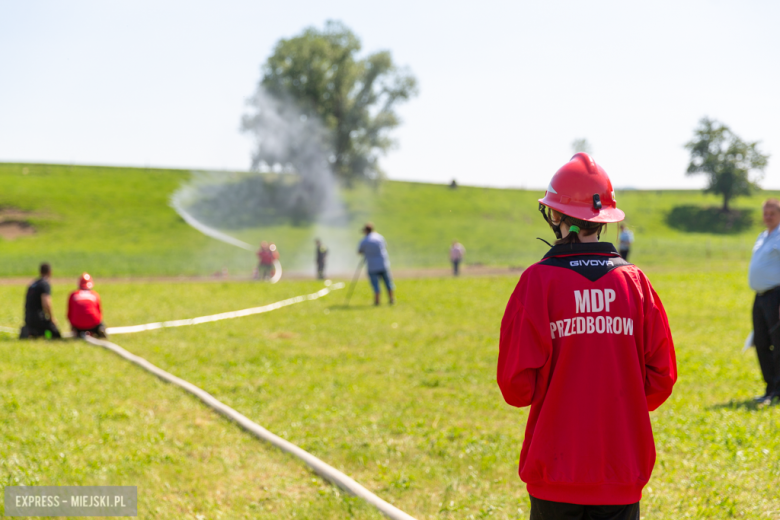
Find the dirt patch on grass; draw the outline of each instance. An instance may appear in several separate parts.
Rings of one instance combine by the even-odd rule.
[[[279,331],[281,332],[276,332],[269,335],[270,338],[275,339],[291,339],[295,338],[299,336],[297,333],[284,331]]]
[[[179,276],[99,277],[96,282],[100,284],[123,283],[172,283],[249,282],[261,284],[250,276],[232,276],[228,277],[196,276]],[[461,268],[461,277],[505,276],[518,277],[525,267],[521,266],[467,266]],[[451,268],[403,268],[391,271],[394,279],[446,278],[453,278]],[[37,277],[32,273],[27,277],[0,277],[0,286],[17,285],[28,285]],[[281,282],[290,281],[314,280],[314,276],[306,273],[286,272]],[[51,280],[52,286],[61,284],[70,285],[78,276],[72,277],[56,277]],[[353,274],[347,273],[342,273],[331,276],[334,281],[342,281],[348,284]],[[359,280],[365,280],[364,273]]]
[[[0,221],[0,237],[6,240],[13,240],[20,237],[32,235],[35,233],[35,229],[33,225],[26,221],[14,220],[7,220],[3,221]]]
[[[6,240],[13,240],[17,238],[34,234],[36,230],[32,224],[27,220],[33,213],[9,206],[0,206],[0,237]]]

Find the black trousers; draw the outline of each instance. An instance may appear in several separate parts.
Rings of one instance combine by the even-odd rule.
[[[753,308],[754,342],[759,363],[766,386],[766,394],[768,395],[780,393],[780,289],[776,289],[760,295],[756,295]]]
[[[24,339],[45,337],[47,331],[49,332],[52,339],[57,339],[61,338],[61,334],[56,324],[50,321],[40,322],[31,325],[24,325],[21,329],[19,339]]]
[[[625,260],[626,260],[627,262],[630,251],[630,249],[622,249],[622,247],[619,251],[620,256]]]
[[[107,338],[106,328],[102,322],[93,328],[89,329],[80,329],[72,325],[72,329],[75,334],[81,337],[85,337],[86,333],[90,333],[93,337],[102,338]]]
[[[530,520],[640,520],[640,507],[639,502],[626,505],[581,505],[550,501],[539,499],[529,495],[531,503],[531,511]]]

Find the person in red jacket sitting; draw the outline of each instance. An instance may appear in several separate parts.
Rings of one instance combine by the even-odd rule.
[[[100,296],[93,289],[93,282],[91,277],[88,273],[84,273],[79,280],[78,285],[79,289],[71,293],[68,302],[68,311],[67,316],[72,328],[74,336],[79,336],[83,337],[88,334],[96,337],[103,338],[107,337],[106,333],[106,329],[102,321],[102,313],[100,303]]]
[[[678,375],[672,337],[663,305],[642,270],[622,259],[612,244],[597,242],[605,224],[622,221],[625,215],[617,208],[613,189],[606,172],[585,153],[578,153],[554,175],[538,208],[558,238],[544,258],[524,271],[507,305],[501,325],[497,380],[506,403],[518,407],[531,406],[520,456],[519,472],[531,498],[531,520],[608,518],[615,520],[638,520],[642,490],[650,478],[656,456],[649,412],[656,409],[670,396]]]

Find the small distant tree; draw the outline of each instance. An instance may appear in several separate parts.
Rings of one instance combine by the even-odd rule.
[[[380,51],[360,58],[361,42],[353,32],[339,21],[327,21],[324,30],[312,27],[295,37],[280,40],[262,68],[263,75],[259,88],[281,99],[293,99],[304,116],[314,116],[320,119],[330,134],[333,155],[329,158],[334,174],[348,184],[357,178],[375,179],[383,176],[378,164],[378,157],[387,151],[395,142],[387,134],[401,122],[395,112],[395,106],[417,94],[416,79],[406,70],[395,66],[388,51]],[[252,131],[252,125],[245,120],[244,130]]]
[[[576,139],[572,142],[571,146],[574,153],[583,152],[590,154],[592,154],[592,148],[589,142],[584,138]]]
[[[690,151],[690,161],[686,174],[693,175],[703,173],[708,175],[708,187],[703,191],[723,195],[722,211],[729,212],[729,202],[735,197],[752,194],[755,190],[760,189],[758,183],[763,177],[764,170],[767,165],[769,156],[761,153],[758,149],[759,142],[745,142],[736,135],[725,125],[717,121],[705,117],[700,120],[698,128],[694,132],[694,138],[684,146]]]

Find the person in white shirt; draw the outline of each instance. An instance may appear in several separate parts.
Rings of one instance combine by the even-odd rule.
[[[776,199],[767,199],[763,206],[763,222],[767,229],[760,234],[753,248],[748,277],[751,289],[756,292],[752,314],[754,333],[754,342],[759,363],[766,386],[765,393],[754,400],[764,404],[771,404],[772,400],[780,397],[780,202]]]

